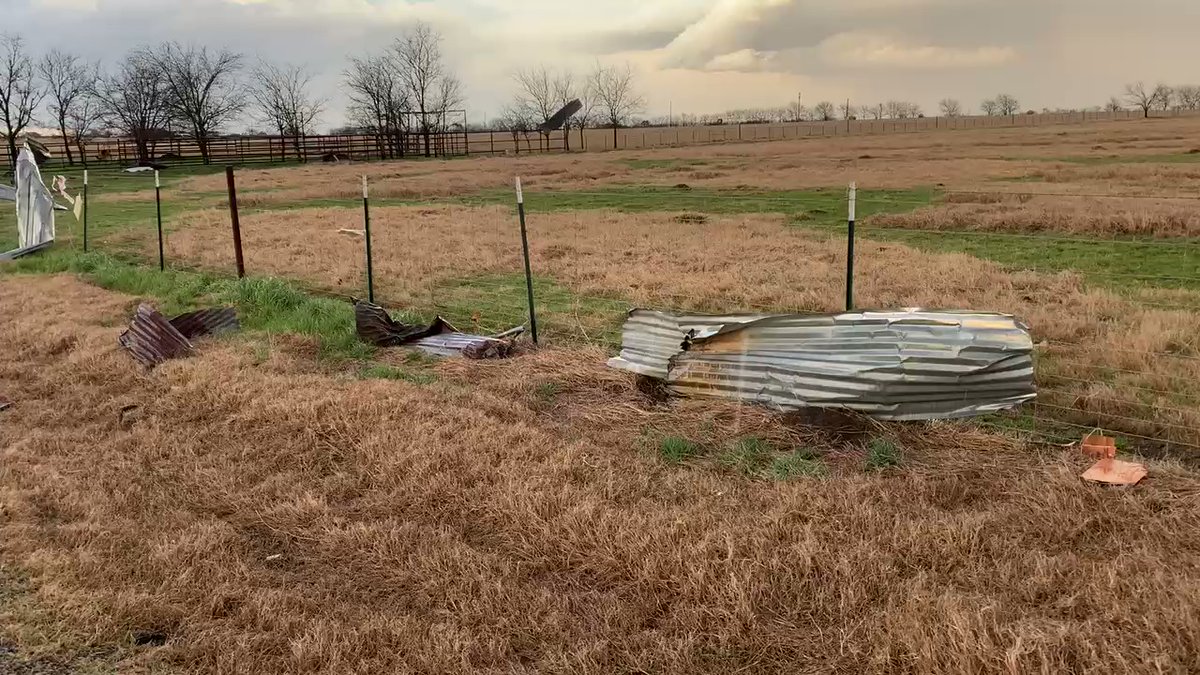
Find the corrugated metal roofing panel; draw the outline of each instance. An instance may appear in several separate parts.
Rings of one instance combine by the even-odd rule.
[[[727,398],[788,409],[834,407],[850,409],[882,419],[933,419],[975,415],[1016,406],[1034,398],[1032,341],[1025,327],[1010,316],[975,312],[931,312],[915,310],[814,315],[740,315],[716,317],[633,310],[624,328],[622,353],[608,365],[665,380],[673,391],[686,396]]]
[[[191,355],[194,351],[191,344],[165,317],[148,305],[140,304],[137,309],[128,329],[119,336],[119,343],[132,354],[134,358],[149,369],[169,359]]]

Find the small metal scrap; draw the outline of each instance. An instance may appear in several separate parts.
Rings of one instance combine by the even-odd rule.
[[[439,316],[428,326],[408,325],[396,321],[382,307],[363,300],[355,300],[356,333],[361,341],[380,347],[389,347],[409,345],[436,356],[449,356],[460,355],[472,359],[503,358],[509,356],[514,348],[513,339],[523,332],[523,327],[513,329],[495,337],[465,334],[459,331]]]
[[[686,396],[731,399],[789,410],[809,408],[841,408],[888,420],[922,420],[967,417],[1014,407],[1035,397],[1031,338],[1026,328],[1009,315],[911,310],[833,314],[735,315],[715,316],[632,310],[624,326],[621,353],[608,365],[664,381],[673,393]]]
[[[185,357],[195,353],[195,349],[190,340],[205,336],[236,330],[239,326],[234,309],[230,307],[206,309],[184,314],[168,320],[148,304],[140,304],[128,329],[120,335],[119,342],[138,361],[149,369],[169,359]]]

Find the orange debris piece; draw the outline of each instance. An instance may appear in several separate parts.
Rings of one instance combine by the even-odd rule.
[[[1083,436],[1081,447],[1083,454],[1098,460],[1110,457],[1115,456],[1116,448],[1115,438],[1096,433]]]
[[[1097,435],[1090,435],[1084,439],[1083,448],[1084,453],[1093,456],[1093,452],[1099,450],[1100,459],[1081,476],[1084,480],[1113,485],[1134,485],[1141,481],[1148,473],[1144,465],[1115,459],[1116,449],[1114,439],[1107,437],[1099,436],[1100,441],[1095,441]],[[1089,445],[1089,439],[1094,440]]]

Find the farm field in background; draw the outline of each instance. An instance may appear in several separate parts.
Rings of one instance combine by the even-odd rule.
[[[199,167],[163,172],[168,274],[158,273],[152,177],[93,171],[89,254],[79,254],[79,226],[61,217],[56,250],[15,263],[0,278],[1,339],[0,395],[17,403],[1,417],[0,588],[15,589],[0,610],[0,639],[40,658],[131,669],[382,672],[400,669],[486,672],[768,670],[815,664],[834,671],[1189,670],[1200,653],[1196,535],[1200,431],[1200,118],[871,136],[614,152],[376,163],[312,164],[236,171],[248,280],[236,281],[222,168]],[[605,364],[630,306],[708,311],[840,311],[846,264],[846,186],[858,184],[857,307],[991,310],[1012,313],[1030,325],[1037,347],[1038,404],[981,420],[913,425],[815,421],[727,403],[657,400]],[[512,179],[523,178],[543,350],[501,362],[435,361],[396,350],[372,351],[354,341],[349,304],[330,296],[366,295],[359,177],[370,177],[376,299],[412,319],[443,315],[463,330],[498,331],[525,322],[524,279]],[[115,332],[139,297],[174,311],[214,302],[237,304],[246,330],[144,375],[115,347]],[[1085,463],[1066,443],[1100,427],[1150,464],[1152,483],[1123,494],[1079,483]],[[147,634],[166,636],[158,649],[136,644]]]

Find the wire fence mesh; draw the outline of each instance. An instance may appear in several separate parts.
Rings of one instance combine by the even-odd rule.
[[[1039,401],[1028,409],[979,422],[1058,443],[1095,429],[1110,431],[1145,451],[1200,451],[1200,237],[1108,231],[1062,231],[1088,225],[1052,220],[1037,232],[918,226],[971,198],[1019,207],[1031,197],[1054,204],[1115,199],[1150,205],[1171,201],[1192,207],[1196,197],[933,189],[916,196],[858,186],[857,306],[886,309],[919,305],[935,309],[971,309],[1010,313],[1029,323],[1034,339]],[[842,310],[846,268],[846,193],[841,189],[777,192],[711,189],[526,190],[535,302],[542,342],[618,349],[622,321],[631,307],[718,313],[827,313]],[[430,317],[438,313],[465,332],[495,333],[529,322],[520,237],[513,195],[500,192],[484,196],[372,199],[372,223],[376,300],[384,306]],[[366,297],[366,255],[359,200],[321,200],[317,203],[266,204],[242,209],[247,274],[286,276],[314,293]],[[93,171],[90,188],[92,247],[131,259],[157,263],[153,177]],[[179,192],[163,187],[167,267],[232,275],[233,255],[225,195]],[[325,211],[315,223],[302,207],[337,210],[335,223]],[[67,236],[77,241],[79,225],[71,225]]]

